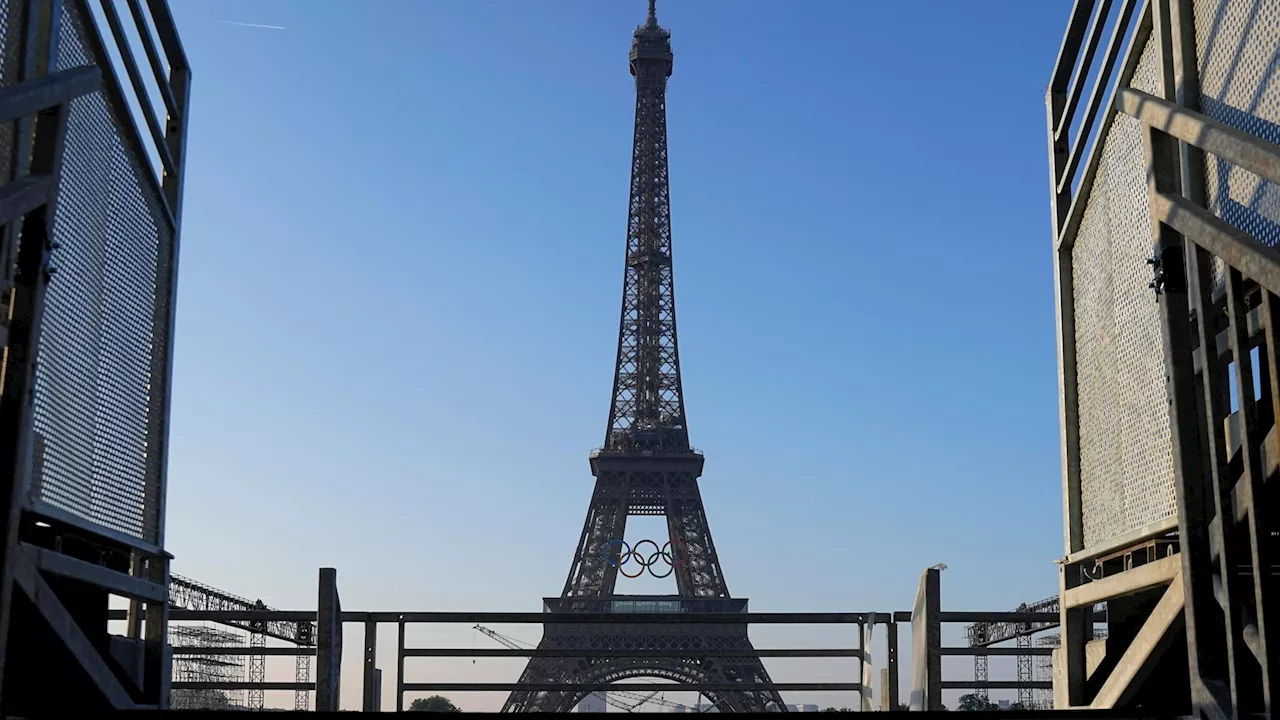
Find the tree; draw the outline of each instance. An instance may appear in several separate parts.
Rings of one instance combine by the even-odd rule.
[[[434,695],[427,698],[418,698],[413,700],[407,711],[440,712],[461,712],[461,710],[448,699],[439,695]]]
[[[963,711],[989,711],[998,709],[998,705],[985,698],[975,693],[962,695],[959,700],[958,710]]]

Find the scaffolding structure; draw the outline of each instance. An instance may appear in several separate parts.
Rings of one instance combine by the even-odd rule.
[[[267,637],[283,640],[299,647],[314,646],[315,624],[308,622],[272,622],[256,620],[243,622],[231,620],[220,624],[249,632],[247,646],[260,650],[247,655],[247,680],[259,686],[248,689],[246,708],[252,710],[263,710],[265,705],[264,689],[260,685],[265,682]],[[169,590],[171,608],[189,610],[250,610],[269,611],[273,609],[259,600],[250,600],[179,575],[171,574]],[[295,658],[295,675],[297,683],[309,683],[311,674],[311,655],[301,654]],[[295,693],[294,709],[304,711],[309,709],[310,690],[298,689]],[[180,681],[175,659],[173,681]],[[238,634],[240,647],[245,647],[244,636]],[[238,682],[246,677],[242,674],[235,678]],[[201,682],[196,678],[190,682]]]
[[[1052,655],[1040,655],[1035,657],[1034,680],[1038,682],[1052,682],[1053,672]],[[1053,709],[1052,689],[1035,689],[1033,704],[1035,709]],[[1060,636],[1056,634],[1039,637],[1036,642],[1039,647],[1052,649],[1060,647]]]
[[[237,682],[243,680],[246,674],[245,656],[241,654],[217,654],[216,650],[208,654],[193,655],[175,654],[172,662],[173,680],[180,682],[217,683]],[[246,638],[241,634],[204,625],[183,625],[171,624],[168,629],[170,645],[174,647],[225,648],[244,648]],[[245,709],[244,690],[176,689],[171,692],[171,708],[179,710],[211,709],[216,710]]]

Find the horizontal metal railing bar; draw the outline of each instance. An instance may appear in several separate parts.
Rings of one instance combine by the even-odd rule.
[[[154,193],[169,229],[175,231],[178,227],[176,209],[170,206],[159,176],[152,165],[146,150],[146,144],[134,115],[125,96],[125,92],[111,61],[105,40],[89,6],[90,0],[66,0],[76,6],[84,19],[84,37],[89,46],[90,54],[98,59],[103,76],[102,91],[114,109],[113,118],[118,127],[118,133],[128,152],[134,153],[141,167],[142,180],[147,184],[147,192]],[[119,51],[122,56],[130,51],[127,46]]]
[[[743,613],[549,613],[525,612],[385,612],[342,611],[343,623],[375,622],[382,623],[438,623],[549,624],[863,624],[874,614],[877,622],[887,622],[891,615],[895,622],[910,622],[910,613],[786,613],[782,612]],[[223,622],[232,621],[315,621],[315,611],[261,610],[230,610],[210,611],[175,609],[170,611],[170,620]],[[1023,622],[1027,623],[1058,622],[1059,616],[1055,613],[963,611],[944,611],[939,613],[941,622],[965,623],[970,622]]]
[[[666,685],[653,683],[614,683],[600,688],[608,691],[651,692],[655,690],[685,691],[694,692],[715,691],[719,692],[764,690],[793,691],[860,691],[861,683],[683,683]],[[507,691],[520,690],[537,691],[580,690],[582,685],[566,683],[403,683],[403,692],[482,691]]]
[[[971,689],[988,689],[1005,690],[1028,689],[1052,689],[1052,681],[985,681],[967,680],[965,681],[941,681],[941,689],[946,690]]]
[[[154,39],[149,29],[145,12],[141,6],[140,0],[127,0],[129,10],[139,34],[145,53],[171,121],[179,119],[182,112],[173,93],[172,87],[156,47]]]
[[[1110,37],[1081,121],[1070,149],[1063,176],[1058,179],[1057,191],[1060,193],[1069,187],[1079,167],[1093,127],[1097,120],[1098,112],[1104,105],[1103,98],[1107,93],[1114,92],[1109,83],[1116,69],[1126,33],[1134,15],[1136,0],[1124,0]],[[1095,145],[1106,139],[1098,136]]]
[[[1047,656],[1052,654],[1052,648],[1048,647],[1003,647],[999,648],[991,647],[948,647],[939,649],[942,656]]]
[[[266,681],[259,682],[245,681],[211,682],[201,682],[197,681],[181,682],[171,682],[171,689],[176,690],[247,690],[251,689],[266,690],[289,690],[296,691],[301,690],[306,691],[315,689],[315,683],[284,682]]]
[[[1060,618],[1059,613],[1029,612],[1021,612],[1015,611],[1003,612],[943,611],[939,613],[941,622],[960,622],[971,623],[994,622],[1026,623],[1059,622]]]
[[[776,612],[754,613],[574,613],[503,612],[382,612],[342,611],[341,616],[343,623],[373,622],[386,623],[441,623],[542,624],[765,624],[854,624],[865,621],[872,613],[788,613]],[[316,611],[258,610],[231,610],[209,611],[173,609],[170,613],[170,620],[223,622],[230,621],[315,621]],[[877,618],[887,618],[888,613],[877,613]],[[957,613],[968,617],[974,613]],[[994,613],[1003,617],[1009,613]]]
[[[806,658],[829,657],[863,657],[864,653],[858,649],[763,649],[741,650],[708,649],[704,650],[602,650],[518,648],[514,649],[416,648],[405,648],[402,653],[406,657],[565,657],[627,657],[677,658],[722,657],[791,657]]]
[[[48,549],[21,542],[19,546],[41,572],[75,580],[95,586],[118,595],[153,602],[163,602],[167,594],[167,587],[140,578]]]
[[[1074,0],[1068,25],[1051,73],[1050,90],[1059,93],[1065,92],[1075,66],[1081,44],[1088,25],[1091,13],[1089,11],[1095,0]]]
[[[1208,117],[1138,90],[1127,88],[1120,93],[1116,103],[1119,110],[1138,119],[1145,124],[1201,149],[1275,183],[1280,183],[1280,147]]]
[[[100,70],[92,66],[85,66],[49,74],[0,89],[0,123],[6,123],[35,114],[76,98],[93,92],[99,88],[102,80]]]
[[[171,648],[174,655],[201,655],[216,656],[220,655],[233,656],[312,656],[316,655],[316,648],[312,646],[274,647],[251,647],[239,646],[229,647],[225,646],[221,647],[176,646]]]
[[[1054,140],[1061,139],[1062,135],[1069,130],[1083,94],[1082,89],[1087,78],[1103,34],[1107,18],[1110,12],[1113,0],[1098,0],[1090,18],[1083,52],[1079,57],[1076,72],[1072,75],[1070,85],[1066,92],[1062,116],[1056,120],[1054,131]],[[1079,20],[1073,15],[1071,22],[1075,23]]]
[[[1100,167],[1105,141],[1119,113],[1114,107],[1114,103],[1108,103],[1108,110],[1104,112],[1096,137],[1104,141],[1092,143],[1077,187],[1072,194],[1066,220],[1058,230],[1058,236],[1055,240],[1055,249],[1068,251],[1072,248]],[[1141,48],[1145,46],[1151,35],[1153,24],[1149,10],[1150,0],[1144,0],[1143,8],[1138,11],[1138,25],[1133,37],[1131,47],[1114,88],[1124,88],[1131,82],[1142,56]],[[1056,189],[1059,178],[1053,177]]]
[[[177,172],[176,165],[169,151],[164,132],[138,65],[130,46],[114,2],[102,2],[101,7],[110,31],[119,50],[118,55],[124,65],[125,72],[132,87],[165,172],[174,176]],[[137,28],[141,36],[146,28]],[[160,84],[167,84],[162,80]]]
[[[47,202],[54,184],[51,175],[27,175],[19,179],[0,186],[0,224],[6,225],[26,215]]]
[[[169,617],[171,621],[198,621],[221,622],[276,621],[301,622],[315,621],[317,617],[316,611],[282,611],[260,610],[195,610],[174,608],[169,611]]]
[[[1073,553],[1065,558],[1065,564],[1073,564],[1109,555],[1127,548],[1170,533],[1177,530],[1178,522],[1176,517],[1171,517],[1144,526],[1118,536],[1089,548]]]
[[[147,0],[147,5],[159,39],[164,50],[171,71],[190,71],[190,66],[168,5],[168,0]]]
[[[1181,558],[1177,555],[1171,555],[1136,567],[1132,569],[1069,589],[1062,595],[1061,606],[1065,609],[1071,609],[1093,605],[1100,602],[1168,584],[1175,580],[1181,568]]]
[[[49,521],[56,525],[61,524],[126,546],[149,558],[167,557],[167,553],[157,545],[144,539],[122,532],[79,516],[57,507],[37,498],[28,498],[27,507],[31,513]]]
[[[1209,211],[1181,196],[1160,193],[1152,196],[1150,203],[1152,218],[1167,225],[1273,293],[1280,293],[1280,252],[1263,244],[1248,234],[1227,224]]]

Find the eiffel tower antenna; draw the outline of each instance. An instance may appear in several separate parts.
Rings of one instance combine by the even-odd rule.
[[[560,598],[543,598],[548,611],[565,613],[644,612],[646,608],[700,612],[746,612],[747,600],[730,596],[711,535],[698,483],[705,459],[689,443],[679,359],[674,287],[665,89],[674,65],[669,33],[657,24],[654,0],[649,0],[648,20],[634,31],[629,66],[637,90],[620,324],[610,407],[603,446],[589,456],[595,486],[580,539]],[[558,651],[559,657],[533,657],[518,683],[570,683],[581,690],[514,690],[503,711],[568,712],[587,693],[605,686],[612,678],[651,674],[689,684],[756,684],[743,689],[703,693],[722,711],[783,711],[783,701],[776,691],[758,687],[771,682],[747,635],[746,625],[716,625],[689,631],[688,625],[604,623],[546,625],[539,649]],[[663,516],[667,524],[671,574],[675,576],[676,596],[619,595],[615,592],[628,516]],[[593,651],[641,648],[688,651],[693,657],[643,658],[593,656]]]

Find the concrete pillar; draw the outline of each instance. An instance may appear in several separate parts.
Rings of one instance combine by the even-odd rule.
[[[341,608],[336,579],[336,570],[332,568],[321,568],[319,572],[319,589],[317,610],[316,667],[316,712],[337,712],[340,708],[340,689],[342,649],[342,631]]]
[[[938,711],[942,710],[941,683],[941,631],[940,608],[940,569],[929,568],[922,575],[912,614],[912,688],[909,707],[913,711]]]

